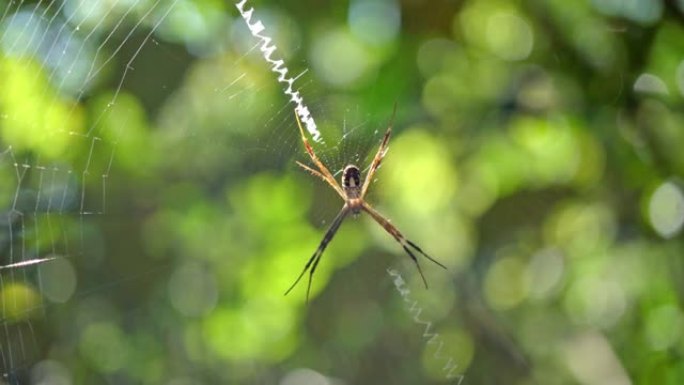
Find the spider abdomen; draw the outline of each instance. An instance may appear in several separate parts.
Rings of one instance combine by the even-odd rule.
[[[345,167],[342,176],[342,184],[346,194],[347,194],[347,198],[351,199],[358,198],[360,195],[361,184],[360,177],[360,172],[358,168],[354,165],[349,165]]]

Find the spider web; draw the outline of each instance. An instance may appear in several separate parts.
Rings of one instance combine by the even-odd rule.
[[[146,90],[137,89],[148,68],[138,68],[139,58],[146,55],[160,55],[172,63],[181,61],[173,50],[159,41],[182,42],[169,25],[188,15],[189,3],[176,1],[115,1],[105,4],[80,1],[21,1],[0,2],[0,67],[4,84],[0,109],[2,136],[0,143],[0,291],[0,376],[9,383],[25,383],[30,368],[49,348],[43,338],[51,310],[73,297],[103,290],[98,286],[84,287],[79,270],[84,266],[99,267],[105,254],[93,243],[99,232],[96,218],[107,213],[112,164],[131,160],[117,160],[117,146],[137,135],[129,129],[130,92],[144,94]],[[162,146],[182,145],[179,164],[204,152],[221,134],[216,131],[198,132],[192,123],[200,119],[214,119],[223,123],[208,128],[233,133],[232,141],[247,140],[255,135],[230,123],[240,112],[258,119],[274,134],[269,141],[252,144],[254,168],[266,166],[257,164],[262,152],[289,153],[300,145],[291,110],[285,99],[277,109],[254,107],[255,95],[268,87],[263,79],[250,79],[246,67],[264,67],[254,41],[249,41],[244,26],[231,24],[228,31],[237,48],[229,49],[185,41],[187,48],[198,55],[226,52],[208,65],[221,66],[224,78],[215,91],[216,102],[194,110],[196,116],[174,116],[174,103],[188,105],[192,90],[181,87],[160,114],[158,143]],[[91,100],[94,90],[110,89],[105,99]],[[162,168],[171,169],[184,167],[169,159]],[[153,91],[166,90],[166,85],[144,85]],[[196,173],[196,164],[191,162],[188,174]],[[9,94],[16,89],[24,90],[24,95]],[[321,157],[334,164],[325,151]],[[147,168],[145,164],[133,164],[129,167]],[[340,149],[332,148],[328,153],[338,154]],[[117,284],[119,277],[108,283]]]
[[[112,314],[108,301],[124,302],[137,294],[119,295],[170,269],[171,263],[141,263],[135,271],[123,270],[111,260],[115,247],[107,248],[108,231],[114,224],[136,222],[136,212],[112,212],[111,207],[125,207],[122,196],[131,191],[124,173],[144,178],[148,173],[213,185],[225,184],[235,175],[273,169],[302,174],[300,179],[315,189],[311,221],[324,229],[342,203],[328,186],[295,167],[292,158],[310,163],[302,147],[292,105],[280,87],[250,33],[229,2],[208,10],[186,0],[116,0],[105,2],[60,0],[0,1],[0,267],[0,384],[38,383],[44,379],[71,379],[62,363],[80,347],[58,352],[51,342],[80,331],[97,313]],[[349,162],[365,168],[386,128],[392,102],[386,102],[388,115],[370,116],[366,107],[331,98],[309,77],[306,64],[294,60],[300,49],[297,36],[283,42],[277,11],[255,13],[271,27],[281,53],[289,62],[323,137],[323,143],[312,142],[318,155],[337,177]],[[189,38],[173,27],[190,23],[203,32]],[[173,76],[149,76],[158,70],[148,63],[168,65]],[[149,138],[141,139],[140,124],[145,119],[154,130]],[[146,314],[139,302],[123,315],[129,318]],[[144,156],[146,152],[172,154],[159,159]],[[107,279],[99,282],[88,277],[91,271]],[[264,93],[270,95],[271,104],[262,104]],[[111,268],[112,274],[98,274]]]
[[[130,139],[125,121],[117,124],[116,115],[127,109],[128,80],[133,72],[140,54],[156,43],[156,36],[177,6],[178,1],[115,1],[107,3],[76,1],[21,1],[0,2],[0,70],[3,86],[0,92],[0,264],[0,377],[9,384],[28,383],[28,371],[45,353],[49,346],[44,338],[51,308],[85,292],[78,281],[77,268],[97,265],[103,257],[102,251],[89,248],[99,231],[92,218],[106,214],[110,173],[119,141]],[[90,99],[91,91],[104,88],[111,90],[100,100]]]

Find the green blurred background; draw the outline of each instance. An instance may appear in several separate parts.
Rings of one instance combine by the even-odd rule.
[[[283,296],[317,246],[342,202],[329,187],[296,167],[295,160],[309,163],[298,135],[292,108],[232,2],[218,0],[0,1],[0,265],[56,256],[53,262],[0,270],[0,384],[442,384],[684,384],[684,270],[681,228],[684,221],[684,2],[680,0],[541,1],[459,0],[250,1],[278,48],[273,57],[284,59],[324,138],[313,146],[335,174],[349,163],[368,164],[397,104],[395,127],[388,155],[371,188],[370,201],[418,245],[450,268],[446,271],[421,258],[430,289],[425,291],[415,266],[386,232],[365,216],[346,221],[324,255],[315,276],[310,304],[305,304],[305,280],[289,296]],[[388,269],[398,272],[406,283],[400,287]],[[425,335],[425,321],[439,337]]]

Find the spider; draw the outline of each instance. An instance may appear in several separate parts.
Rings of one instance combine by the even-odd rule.
[[[393,237],[403,248],[416,265],[426,289],[428,285],[417,259],[412,249],[418,252],[431,261],[443,268],[448,268],[428,255],[417,245],[403,236],[401,232],[387,219],[364,200],[372,180],[388,149],[388,144],[396,111],[395,105],[387,130],[365,177],[361,185],[361,173],[358,167],[352,164],[347,165],[344,169],[341,178],[341,187],[337,182],[333,175],[317,156],[305,135],[299,117],[295,115],[305,149],[318,170],[312,168],[296,160],[297,165],[317,177],[328,183],[344,201],[344,205],[332,222],[315,252],[305,265],[303,270],[293,284],[285,293],[286,296],[297,284],[310,267],[306,298],[307,304],[313,275],[325,249],[335,235],[343,221],[350,213],[356,216],[363,211],[367,213]]]

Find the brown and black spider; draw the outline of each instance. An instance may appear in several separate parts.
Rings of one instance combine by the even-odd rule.
[[[361,184],[361,173],[358,167],[352,164],[346,166],[342,174],[342,188],[336,181],[334,177],[325,165],[320,160],[307,140],[299,118],[295,112],[295,115],[305,149],[318,170],[312,168],[300,162],[296,162],[300,167],[328,183],[344,200],[344,205],[333,221],[315,252],[306,264],[302,272],[285,294],[286,295],[294,288],[306,272],[310,268],[306,299],[308,301],[312,278],[316,268],[325,249],[336,233],[343,221],[349,213],[356,215],[363,211],[367,213],[389,233],[404,249],[416,265],[426,288],[427,283],[417,259],[412,249],[418,252],[431,261],[445,269],[445,266],[428,255],[418,246],[403,236],[401,232],[369,204],[364,199],[375,173],[379,167],[387,151],[396,109],[396,104],[390,122],[362,185]]]

